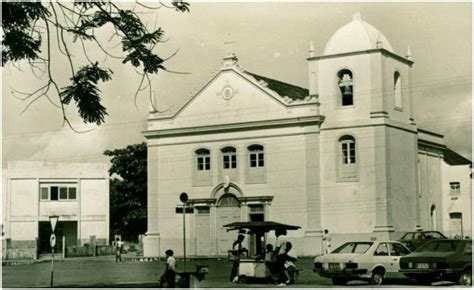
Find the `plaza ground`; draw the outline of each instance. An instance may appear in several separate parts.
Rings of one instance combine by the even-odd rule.
[[[97,287],[154,288],[158,287],[158,280],[164,269],[164,262],[135,262],[115,263],[113,256],[91,258],[78,258],[56,261],[54,265],[54,286],[63,288],[78,287]],[[44,262],[25,265],[3,266],[2,272],[3,288],[45,287],[49,287],[51,264],[48,260]],[[267,287],[276,287],[275,285],[263,283],[233,284],[228,282],[231,267],[231,263],[225,259],[188,260],[187,269],[192,270],[196,264],[209,266],[209,271],[205,280],[193,285],[199,288],[219,288],[242,287],[248,288]],[[312,258],[303,258],[298,261],[297,266],[302,270],[296,285],[287,286],[291,288],[312,287],[333,287],[330,279],[322,278],[312,272]],[[385,282],[384,287],[416,287],[415,282],[408,280],[394,280]],[[345,287],[368,287],[367,283],[354,281]],[[184,262],[178,259],[178,270],[182,271]],[[453,285],[444,282],[443,286]]]

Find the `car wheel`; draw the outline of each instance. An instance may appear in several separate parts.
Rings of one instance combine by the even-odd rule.
[[[248,280],[247,276],[243,275],[242,275],[240,276],[239,277],[238,283],[239,282],[241,284],[246,284]]]
[[[466,270],[464,271],[463,271],[459,278],[457,282],[459,285],[468,286],[472,285],[472,274],[471,270]]]
[[[343,278],[332,278],[332,281],[334,285],[345,285],[347,283],[347,279]]]
[[[383,281],[384,277],[384,271],[380,269],[377,269],[373,271],[371,276],[370,283],[372,285],[381,285]]]

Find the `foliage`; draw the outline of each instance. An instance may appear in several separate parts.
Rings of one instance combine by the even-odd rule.
[[[2,66],[24,60],[28,61],[35,76],[39,71],[47,75],[45,85],[30,93],[17,92],[25,96],[22,100],[29,101],[25,110],[34,102],[44,96],[54,105],[61,108],[64,122],[72,128],[64,108],[73,98],[84,123],[94,123],[98,125],[104,123],[107,110],[101,103],[100,91],[97,86],[99,80],[103,82],[111,80],[112,71],[107,68],[100,68],[98,60],[91,60],[86,51],[99,48],[105,56],[122,60],[122,64],[129,64],[143,76],[135,94],[135,99],[139,93],[148,87],[151,98],[150,74],[156,74],[160,70],[172,72],[165,67],[165,62],[174,55],[164,58],[153,52],[156,46],[163,41],[164,31],[160,28],[149,30],[139,16],[138,10],[153,11],[163,7],[173,9],[180,12],[189,12],[189,4],[178,0],[174,0],[169,6],[160,2],[159,6],[152,7],[137,2],[132,10],[122,8],[119,3],[104,1],[94,1],[66,3],[56,2],[2,2],[3,15],[2,20],[3,37],[2,42]],[[124,54],[120,56],[112,55],[102,44],[102,40],[95,35],[101,30],[110,31],[111,35],[107,42],[117,38]],[[70,84],[61,88],[51,70],[52,64],[68,63],[70,67]],[[70,46],[80,42],[85,59],[90,62],[76,71],[76,64],[70,50]],[[51,91],[58,96],[59,102],[55,103],[50,97]],[[61,54],[54,53],[53,46],[59,50]],[[42,51],[43,46],[46,51]]]
[[[131,241],[136,241],[139,234],[145,234],[147,226],[147,216],[146,212],[147,206],[147,148],[145,142],[140,144],[130,145],[123,149],[107,150],[103,153],[111,158],[111,167],[108,172],[112,177],[110,181],[110,220],[111,234],[120,234],[125,239]]]

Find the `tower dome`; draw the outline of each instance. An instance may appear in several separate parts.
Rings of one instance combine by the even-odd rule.
[[[359,51],[374,49],[379,48],[383,48],[393,53],[395,53],[390,43],[387,39],[381,32],[371,25],[364,21],[363,21],[360,13],[356,13],[353,17],[352,21],[338,29],[327,42],[323,55],[328,55]]]

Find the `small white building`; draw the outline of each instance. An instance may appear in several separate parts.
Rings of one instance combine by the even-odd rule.
[[[108,169],[105,164],[79,163],[60,163],[17,161],[8,164],[8,169],[3,171],[3,225],[4,253],[3,258],[11,259],[24,258],[34,258],[43,253],[51,253],[50,242],[51,228],[49,220],[50,216],[59,216],[55,231],[57,242],[55,252],[62,252],[63,236],[67,246],[80,246],[94,238],[97,244],[109,244],[109,180]]]

